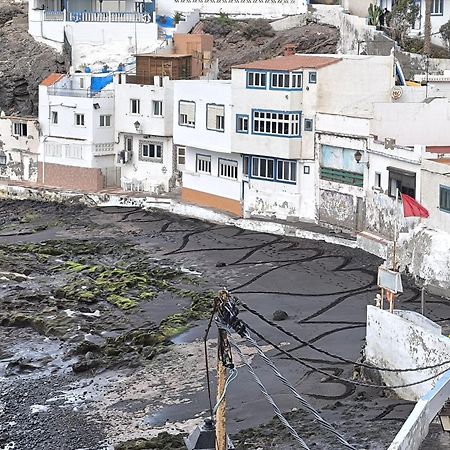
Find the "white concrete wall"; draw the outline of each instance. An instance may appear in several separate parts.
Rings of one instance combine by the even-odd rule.
[[[429,425],[440,411],[445,403],[450,397],[450,371],[449,371],[441,377],[433,389],[423,396],[416,404],[412,412],[394,439],[388,450],[418,450],[428,434],[429,429]]]
[[[238,201],[242,200],[242,158],[238,155],[225,154],[211,151],[201,148],[197,148],[187,147],[186,152],[186,159],[185,170],[183,170],[183,187],[194,190]],[[232,180],[218,176],[219,172],[219,158],[234,161],[238,164],[238,180]],[[197,154],[211,156],[211,174],[206,174],[197,172],[196,167],[196,158]]]
[[[394,138],[398,145],[417,145],[437,146],[449,144],[450,115],[450,105],[449,100],[445,98],[441,98],[425,103],[380,103],[374,105],[374,117],[372,123],[372,134],[376,135],[379,139]]]
[[[228,154],[232,152],[231,141],[231,137],[235,130],[235,120],[232,111],[232,107],[231,86],[229,82],[213,80],[211,81],[187,81],[182,80],[174,82],[174,100],[173,104],[174,116],[174,128],[173,135],[175,144],[179,145],[193,147]],[[206,126],[207,108],[207,104],[225,105],[225,115],[224,132],[219,131],[208,130]],[[179,125],[179,101],[191,101],[195,103],[195,127],[192,127]]]
[[[389,102],[391,89],[394,85],[394,78],[393,74],[394,60],[392,56],[370,56],[344,55],[341,62],[323,68],[318,72],[317,87],[317,111],[321,112],[363,117],[371,117],[373,113],[373,103],[380,102]]]
[[[172,139],[171,137],[167,137],[152,135],[144,135],[135,133],[131,135],[133,138],[133,147],[131,160],[124,164],[116,164],[121,167],[122,185],[123,189],[127,188],[126,183],[132,181],[140,182],[142,190],[158,194],[169,191],[172,186],[172,178],[174,174],[174,153]],[[146,141],[154,143],[162,143],[162,160],[146,160],[140,156],[139,145],[140,141]],[[124,139],[122,135],[120,141],[116,147],[119,151],[124,148]]]
[[[430,215],[426,222],[428,226],[438,230],[450,233],[450,213],[440,209],[440,203],[439,196],[440,186],[444,186],[450,188],[450,165],[430,160],[424,160],[422,166],[422,183],[421,200],[423,204],[428,210]]]
[[[304,15],[300,15],[288,16],[270,23],[271,27],[276,31],[280,31],[287,30],[305,25],[306,23],[306,14]]]
[[[248,15],[268,17],[279,17],[282,15],[288,15],[303,14],[307,12],[307,0],[297,0],[293,1],[283,0],[281,3],[260,1],[249,3],[245,3],[235,0],[228,2],[216,2],[179,0],[166,0],[163,4],[159,3],[158,12],[163,11],[167,14],[173,14],[174,11],[179,11],[185,13],[192,11],[194,9],[198,9],[201,14],[218,14],[222,12],[229,15]]]
[[[368,306],[367,313],[366,345],[365,352],[367,362],[385,368],[411,368],[436,364],[448,359],[450,352],[450,339],[420,326],[413,322],[399,316],[372,306]],[[380,375],[387,386],[406,384],[422,380],[439,373],[444,368],[439,367],[422,371],[394,372],[381,371]],[[407,400],[416,401],[436,385],[439,378],[435,378],[429,381],[409,387],[394,389],[398,396]]]
[[[7,160],[7,165],[0,165],[0,177],[15,180],[37,181],[37,161],[39,145],[39,126],[37,118],[15,117],[4,117],[0,119],[0,152],[6,156]],[[27,135],[22,137],[13,135],[13,124],[18,122],[27,124]]]
[[[342,3],[343,8],[351,14],[363,18],[367,18],[368,14],[368,9],[372,1],[370,0],[343,0]]]

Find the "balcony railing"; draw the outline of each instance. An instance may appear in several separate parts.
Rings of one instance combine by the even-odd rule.
[[[125,23],[149,23],[153,22],[153,18],[152,14],[136,12],[111,12],[89,11],[79,11],[81,12],[73,11],[60,11],[44,10],[44,21],[64,21],[66,20],[72,22],[102,22]]]
[[[320,167],[320,177],[324,180],[347,184],[359,187],[363,187],[364,179],[363,174],[332,168],[324,167]]]
[[[99,144],[95,144],[94,147],[93,152],[94,156],[101,156],[105,155],[114,154],[114,143],[101,143]]]
[[[114,98],[114,91],[110,90],[103,90],[94,92],[89,89],[72,89],[68,88],[48,87],[48,95],[62,96],[73,97],[96,98]]]

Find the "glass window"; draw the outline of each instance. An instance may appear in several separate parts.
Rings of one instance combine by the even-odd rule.
[[[247,86],[250,87],[260,88],[264,88],[266,87],[267,77],[266,73],[262,72],[251,72],[251,71],[247,73]]]
[[[304,130],[307,131],[313,131],[313,120],[311,119],[305,119],[304,124]]]
[[[295,183],[297,178],[296,169],[297,171],[297,165],[296,161],[282,160],[277,160],[277,180],[280,181],[291,182]]]
[[[162,105],[162,101],[154,101],[152,102],[153,106],[153,115],[156,116],[162,116],[163,114]]]
[[[309,72],[309,83],[313,84],[317,83],[317,72]]]
[[[239,133],[248,133],[249,118],[248,115],[237,115],[236,118],[236,131]]]
[[[256,178],[269,179],[274,179],[274,160],[270,158],[256,157],[252,157],[252,177]]]
[[[440,202],[440,209],[447,212],[450,212],[450,187],[444,186],[440,186],[440,194],[439,198]]]
[[[207,129],[215,131],[224,131],[224,114],[225,112],[224,105],[207,104],[206,109],[207,107]]]
[[[85,124],[85,118],[84,114],[75,113],[75,125],[78,126],[84,126]]]
[[[377,188],[381,188],[381,173],[376,172],[375,175],[375,182],[374,186]]]
[[[24,137],[28,135],[27,129],[27,125],[26,123],[18,122],[14,122],[13,125],[13,135],[18,136]]]
[[[253,111],[253,133],[258,134],[265,134],[296,137],[300,135],[300,113],[290,113],[286,114],[261,111]]]
[[[431,14],[436,15],[441,15],[443,14],[444,4],[444,0],[431,0]]]
[[[184,126],[195,127],[195,103],[190,101],[183,101],[183,100],[179,102],[179,125]]]
[[[133,114],[140,114],[140,100],[138,99],[130,99],[130,113]]]
[[[100,127],[110,127],[111,125],[111,115],[100,115]]]
[[[52,111],[52,124],[58,124],[58,112],[56,111]]]
[[[398,188],[399,194],[402,193],[408,195],[413,198],[415,198],[415,194],[416,174],[411,172],[401,171],[397,169],[393,168],[388,168],[389,172],[389,185],[388,194],[392,197],[396,197],[396,191]]]
[[[157,143],[144,141],[140,141],[140,155],[139,155],[141,160],[149,159],[156,160],[161,160],[157,162],[162,162],[162,143]]]
[[[180,166],[184,166],[186,161],[186,147],[177,147],[177,165]]]
[[[282,89],[289,88],[290,86],[290,78],[289,73],[272,73],[271,76],[271,87],[277,89]]]
[[[201,173],[210,174],[211,174],[211,158],[210,156],[202,155],[197,154],[197,165],[196,163],[197,172]]]
[[[231,179],[235,179],[236,180],[238,176],[238,163],[235,161],[226,160],[222,159],[219,159],[219,177]]]
[[[303,73],[292,73],[292,88],[297,89],[302,88]]]

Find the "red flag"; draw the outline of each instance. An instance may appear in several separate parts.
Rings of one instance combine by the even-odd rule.
[[[413,198],[405,194],[401,194],[402,201],[403,205],[404,217],[418,217],[429,218],[429,213],[427,209],[426,209],[419,203]]]

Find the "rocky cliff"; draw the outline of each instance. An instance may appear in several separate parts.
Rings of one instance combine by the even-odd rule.
[[[13,3],[9,0],[0,0],[0,107],[6,114],[37,115],[38,109],[38,85],[49,73],[65,71],[68,66],[68,58],[49,47],[34,40],[27,32],[28,25],[26,5]]]

